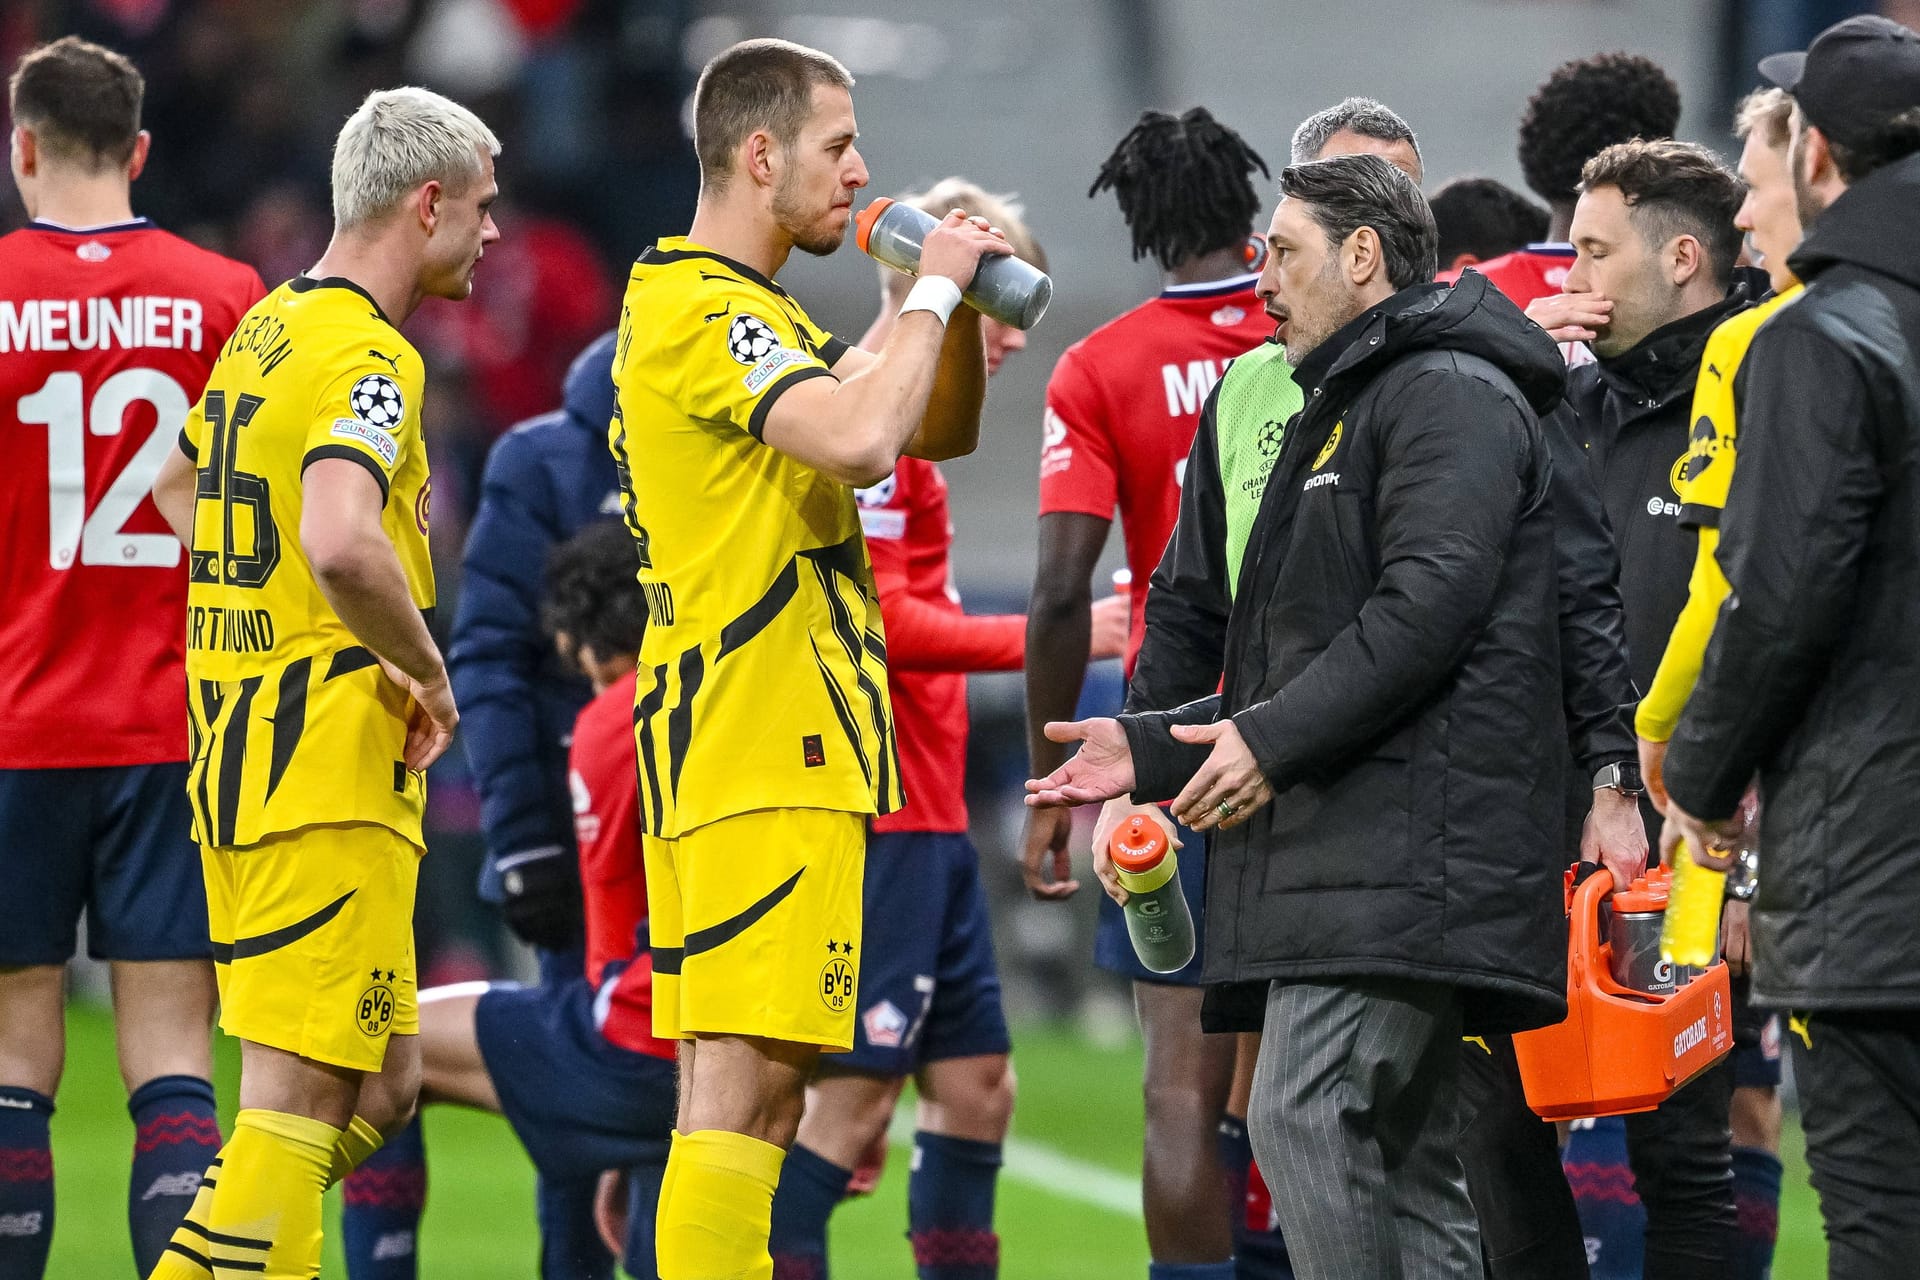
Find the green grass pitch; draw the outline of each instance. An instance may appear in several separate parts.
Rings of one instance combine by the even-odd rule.
[[[1137,1212],[1126,1208],[1140,1166],[1139,1048],[1104,1049],[1064,1030],[1030,1025],[1015,1032],[1020,1094],[1008,1169],[999,1186],[998,1228],[1003,1238],[1003,1274],[1013,1280],[1121,1280],[1146,1274],[1145,1238]],[[68,1067],[53,1125],[59,1202],[50,1280],[112,1280],[134,1274],[126,1237],[124,1211],[131,1130],[114,1061],[110,1019],[101,1008],[78,1002],[70,1009]],[[531,1168],[503,1120],[443,1106],[427,1113],[430,1189],[421,1245],[422,1275],[430,1280],[521,1280],[536,1274]],[[897,1149],[879,1191],[836,1214],[832,1242],[834,1280],[901,1280],[914,1274],[905,1228],[907,1161]],[[1778,1280],[1800,1280],[1824,1275],[1824,1248],[1796,1128],[1789,1119],[1780,1242],[1774,1273]],[[218,1085],[226,1121],[233,1107],[237,1054],[223,1037]],[[325,1276],[345,1277],[336,1242],[337,1192],[329,1213]]]

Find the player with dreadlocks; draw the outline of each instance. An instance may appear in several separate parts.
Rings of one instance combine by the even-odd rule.
[[[1101,167],[1089,195],[1113,192],[1130,232],[1133,259],[1154,258],[1164,274],[1160,293],[1093,332],[1062,355],[1048,386],[1041,459],[1038,563],[1028,616],[1026,681],[1030,755],[1036,778],[1060,765],[1067,752],[1041,731],[1046,722],[1073,719],[1088,655],[1091,578],[1118,508],[1135,593],[1127,665],[1130,674],[1144,631],[1145,588],[1177,520],[1183,478],[1202,412],[1230,360],[1261,346],[1273,328],[1253,290],[1265,247],[1252,233],[1261,202],[1251,175],[1268,167],[1237,133],[1197,106],[1181,115],[1147,111]],[[1116,902],[1102,901],[1095,963],[1131,978],[1146,1049],[1143,1200],[1154,1280],[1228,1280],[1235,1275],[1234,1199],[1223,1195],[1223,1162],[1243,1180],[1250,1153],[1226,1115],[1236,1053],[1233,1038],[1202,1035],[1197,961],[1174,974],[1153,974],[1135,958]],[[1064,900],[1080,887],[1070,876],[1068,809],[1028,809],[1023,853],[1028,889],[1040,900]],[[1181,885],[1200,926],[1204,842],[1188,839],[1180,857]],[[1233,454],[1236,465],[1272,459],[1257,431]],[[1095,847],[1127,808],[1103,811]],[[1240,478],[1263,490],[1265,472]],[[1180,835],[1159,809],[1150,813]]]

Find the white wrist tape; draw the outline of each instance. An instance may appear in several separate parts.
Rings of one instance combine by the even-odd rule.
[[[963,290],[946,276],[929,276],[917,278],[900,309],[901,317],[912,311],[925,311],[934,314],[944,325],[962,300]]]

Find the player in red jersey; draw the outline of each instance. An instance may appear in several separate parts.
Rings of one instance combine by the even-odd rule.
[[[632,726],[636,655],[646,620],[646,602],[635,574],[632,539],[619,522],[596,522],[556,549],[548,563],[543,618],[561,653],[591,679],[596,693],[576,719],[569,759],[586,926],[585,973],[545,986],[476,982],[429,989],[420,993],[421,1103],[452,1102],[504,1115],[543,1178],[576,1182],[613,1169],[626,1175],[623,1263],[633,1276],[654,1276],[653,1216],[674,1119],[676,1045],[652,1035],[652,958],[647,944],[648,899],[638,820],[637,761]],[[423,1151],[396,1151],[390,1141],[344,1183],[342,1230],[352,1280],[393,1280],[417,1275],[417,1230],[426,1192]],[[395,1140],[418,1145],[418,1126]]]
[[[992,1210],[1000,1155],[1013,1105],[1013,1073],[988,920],[964,795],[968,731],[966,674],[1018,670],[1024,661],[1026,619],[1018,615],[968,615],[953,585],[947,484],[937,464],[904,456],[885,481],[855,493],[886,627],[889,679],[906,807],[872,821],[864,880],[864,940],[853,1051],[822,1061],[776,1194],[770,1247],[778,1274],[825,1279],[828,1219],[871,1150],[883,1156],[887,1125],[907,1076],[915,1077],[920,1098],[909,1189],[909,1234],[922,1280],[981,1275],[998,1257]],[[1044,258],[1013,204],[959,178],[903,200],[940,217],[953,208],[969,209],[999,227],[1019,256],[1044,267]],[[1126,641],[1127,602],[1115,596],[1092,605],[1093,658],[1118,657]],[[880,313],[859,344],[876,351],[890,333],[912,279],[882,268]],[[1027,343],[1024,332],[985,318],[982,326],[990,375]]]
[[[1054,769],[1066,754],[1040,732],[1046,721],[1073,718],[1087,656],[1084,626],[1092,573],[1118,506],[1135,591],[1128,670],[1143,632],[1145,589],[1177,519],[1181,482],[1203,403],[1231,359],[1261,344],[1273,328],[1253,290],[1261,250],[1251,234],[1259,203],[1250,175],[1267,167],[1236,133],[1198,107],[1179,117],[1148,111],[1105,162],[1090,194],[1112,188],[1131,232],[1134,258],[1152,255],[1163,269],[1164,291],[1068,348],[1049,382],[1041,460],[1039,554],[1028,623],[1027,712],[1033,767]],[[1176,975],[1150,975],[1133,957],[1117,907],[1104,899],[1096,962],[1131,978],[1147,1048],[1144,1202],[1150,1250],[1156,1264],[1223,1267],[1230,1277],[1233,1250],[1215,1131],[1225,1112],[1234,1059],[1233,1038],[1201,1036],[1196,964]],[[1043,899],[1063,899],[1079,888],[1067,875],[1070,823],[1066,811],[1028,810],[1023,855],[1029,889]],[[1183,886],[1197,919],[1205,857],[1200,841],[1190,841],[1180,858]]]
[[[9,464],[0,475],[0,794],[0,876],[7,884],[8,922],[0,934],[0,1277],[39,1276],[52,1238],[53,1199],[47,1125],[64,1060],[64,969],[85,911],[90,955],[110,961],[120,1063],[137,1132],[128,1210],[136,1261],[144,1275],[164,1248],[220,1143],[208,1077],[215,988],[199,854],[189,835],[184,663],[186,571],[181,549],[148,498],[154,480],[227,337],[265,288],[253,269],[202,250],[133,216],[129,190],[148,158],[149,136],[139,128],[143,78],[127,59],[71,36],[27,52],[10,79],[12,175],[32,222],[0,240],[0,420]]]

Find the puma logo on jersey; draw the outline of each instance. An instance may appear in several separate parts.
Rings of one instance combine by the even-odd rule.
[[[391,368],[397,373],[398,356],[388,356],[374,349],[369,348],[367,354],[388,363]]]
[[[718,311],[704,315],[703,322],[710,323],[718,319],[723,318],[730,314],[731,308],[731,303],[730,301]]]

